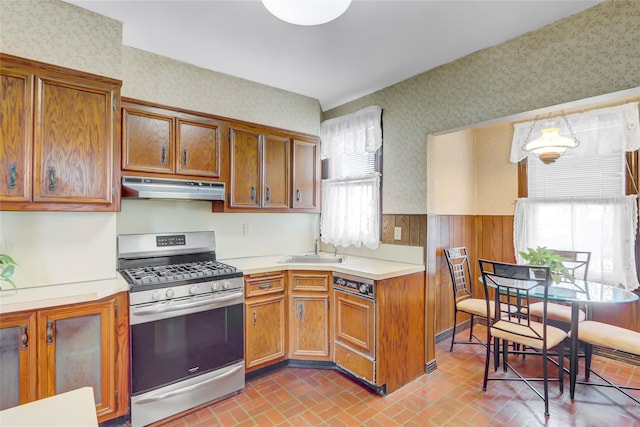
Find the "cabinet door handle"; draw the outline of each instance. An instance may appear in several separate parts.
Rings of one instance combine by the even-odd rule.
[[[48,321],[47,324],[46,335],[47,333],[46,343],[49,345],[53,343],[54,326],[54,322],[52,321]]]
[[[265,283],[267,284],[263,284],[259,285],[259,289],[267,289],[273,287],[273,283]]]
[[[186,166],[187,166],[188,162],[188,150],[186,149],[184,149],[183,154],[183,165]]]
[[[267,197],[266,195],[267,201],[270,201],[271,197],[271,194],[270,187],[267,187]]]
[[[301,197],[301,193],[300,189],[296,189],[296,201],[299,202]]]
[[[55,168],[51,166],[50,168],[49,166],[49,190],[51,191],[55,190]]]
[[[16,164],[17,163],[13,162],[9,164],[9,189],[15,189],[16,187]]]
[[[298,307],[298,309],[299,319],[302,320],[303,318],[303,305],[301,302]]]
[[[162,164],[166,164],[166,146],[162,146],[161,153],[161,162]]]
[[[255,200],[256,194],[256,188],[253,184],[251,187],[251,200]]]
[[[24,325],[20,327],[21,331],[21,348],[23,349],[27,349],[28,347],[28,329],[27,325]]]
[[[253,313],[253,325],[255,328],[257,321],[257,315],[255,311]]]

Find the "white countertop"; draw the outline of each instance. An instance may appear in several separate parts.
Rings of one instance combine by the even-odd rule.
[[[128,291],[129,287],[128,283],[118,274],[112,279],[35,287],[12,290],[3,290],[0,294],[0,314],[57,306],[68,304],[86,302],[98,300],[123,291]]]
[[[284,270],[310,270],[339,272],[367,278],[375,280],[379,280],[411,274],[418,272],[425,271],[424,265],[406,263],[346,255],[338,254],[347,258],[345,263],[278,263],[285,255],[254,257],[226,259],[219,261],[233,266],[241,270],[245,275]],[[327,253],[321,253],[324,255],[332,255]]]
[[[0,314],[9,313],[98,300],[123,291],[128,291],[130,285],[117,273],[116,277],[112,279],[44,286],[2,291],[0,293]],[[381,280],[425,271],[424,265],[390,261],[346,255],[340,255],[346,257],[346,263],[278,263],[285,255],[238,258],[219,260],[240,269],[245,275],[252,274],[286,270],[310,270],[339,272],[376,280]]]
[[[89,427],[93,426],[98,427],[96,409],[94,398],[93,388],[88,387],[78,389],[0,411],[0,425],[15,427],[21,426],[40,427],[44,426],[53,427]]]

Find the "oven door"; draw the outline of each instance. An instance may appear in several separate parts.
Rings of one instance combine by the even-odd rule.
[[[131,335],[131,394],[135,396],[164,386],[211,372],[243,361],[244,353],[243,321],[244,316],[243,292],[228,293],[182,298],[130,307]]]

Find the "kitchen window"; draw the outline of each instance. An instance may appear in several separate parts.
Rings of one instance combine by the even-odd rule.
[[[516,204],[514,231],[514,243],[519,262],[524,262],[517,253],[529,247],[544,246],[561,250],[579,250],[592,252],[588,278],[632,290],[639,288],[636,257],[638,214],[637,203],[637,171],[633,173],[629,159],[637,158],[637,151],[640,146],[640,130],[638,114],[638,102],[615,107],[605,108],[568,116],[580,145],[576,148],[569,150],[553,164],[544,164],[531,154],[526,160],[526,196],[519,199]],[[521,161],[527,155],[520,149],[531,126],[531,122],[515,125],[511,161]]]
[[[325,121],[321,126],[321,155],[323,162],[324,175],[322,185],[321,240],[331,245],[346,247],[353,245],[357,247],[363,246],[375,250],[380,244],[381,188],[382,128],[381,123],[382,108],[375,106],[371,106],[352,114]]]

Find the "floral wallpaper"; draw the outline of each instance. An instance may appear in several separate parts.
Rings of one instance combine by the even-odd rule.
[[[380,105],[383,109],[384,134],[383,157],[383,211],[388,214],[393,213],[415,214],[427,213],[427,200],[426,143],[428,134],[469,126],[474,124],[536,109],[640,86],[640,1],[610,0],[520,37],[475,53],[364,97],[323,113],[323,120],[350,113],[370,105]]]

